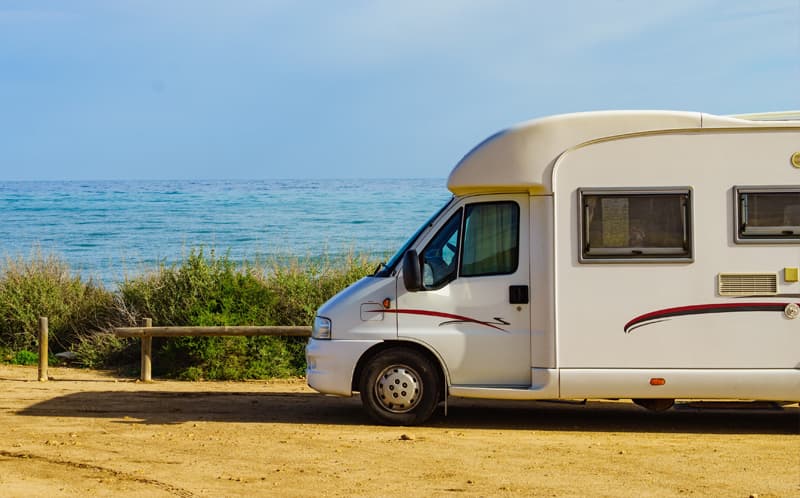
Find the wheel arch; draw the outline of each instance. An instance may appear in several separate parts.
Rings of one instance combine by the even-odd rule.
[[[425,356],[436,366],[437,374],[444,388],[442,391],[442,399],[447,396],[449,389],[449,376],[442,360],[434,351],[425,345],[417,342],[404,340],[387,340],[373,346],[363,353],[356,364],[351,381],[351,389],[358,392],[359,381],[365,366],[371,359],[381,352],[392,349],[407,349],[416,351]]]

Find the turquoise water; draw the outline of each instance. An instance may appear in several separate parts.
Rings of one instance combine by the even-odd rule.
[[[386,259],[407,237],[450,197],[443,179],[361,180],[173,181],[0,182],[0,257],[30,256],[33,250],[56,254],[69,263],[73,271],[111,285],[127,276],[140,274],[162,263],[170,264],[181,259],[193,248],[203,247],[238,261],[290,257],[315,257],[323,254],[334,255],[351,251]]]

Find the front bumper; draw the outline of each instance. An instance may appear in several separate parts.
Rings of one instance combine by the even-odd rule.
[[[382,341],[342,340],[318,340],[311,338],[306,347],[306,354],[307,368],[306,372],[307,382],[310,387],[322,393],[343,396],[352,396],[352,385],[353,375],[358,361],[367,350]]]

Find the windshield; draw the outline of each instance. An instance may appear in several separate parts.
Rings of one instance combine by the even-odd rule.
[[[389,260],[385,265],[381,265],[374,275],[377,277],[389,277],[392,273],[397,265],[402,259],[404,255],[426,229],[430,227],[433,223],[448,206],[452,203],[454,198],[451,198],[414,233]]]

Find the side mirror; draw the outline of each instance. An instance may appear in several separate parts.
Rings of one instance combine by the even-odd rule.
[[[422,289],[422,282],[421,267],[418,254],[415,250],[409,250],[404,254],[402,267],[404,284],[407,291],[414,292],[418,291]]]

